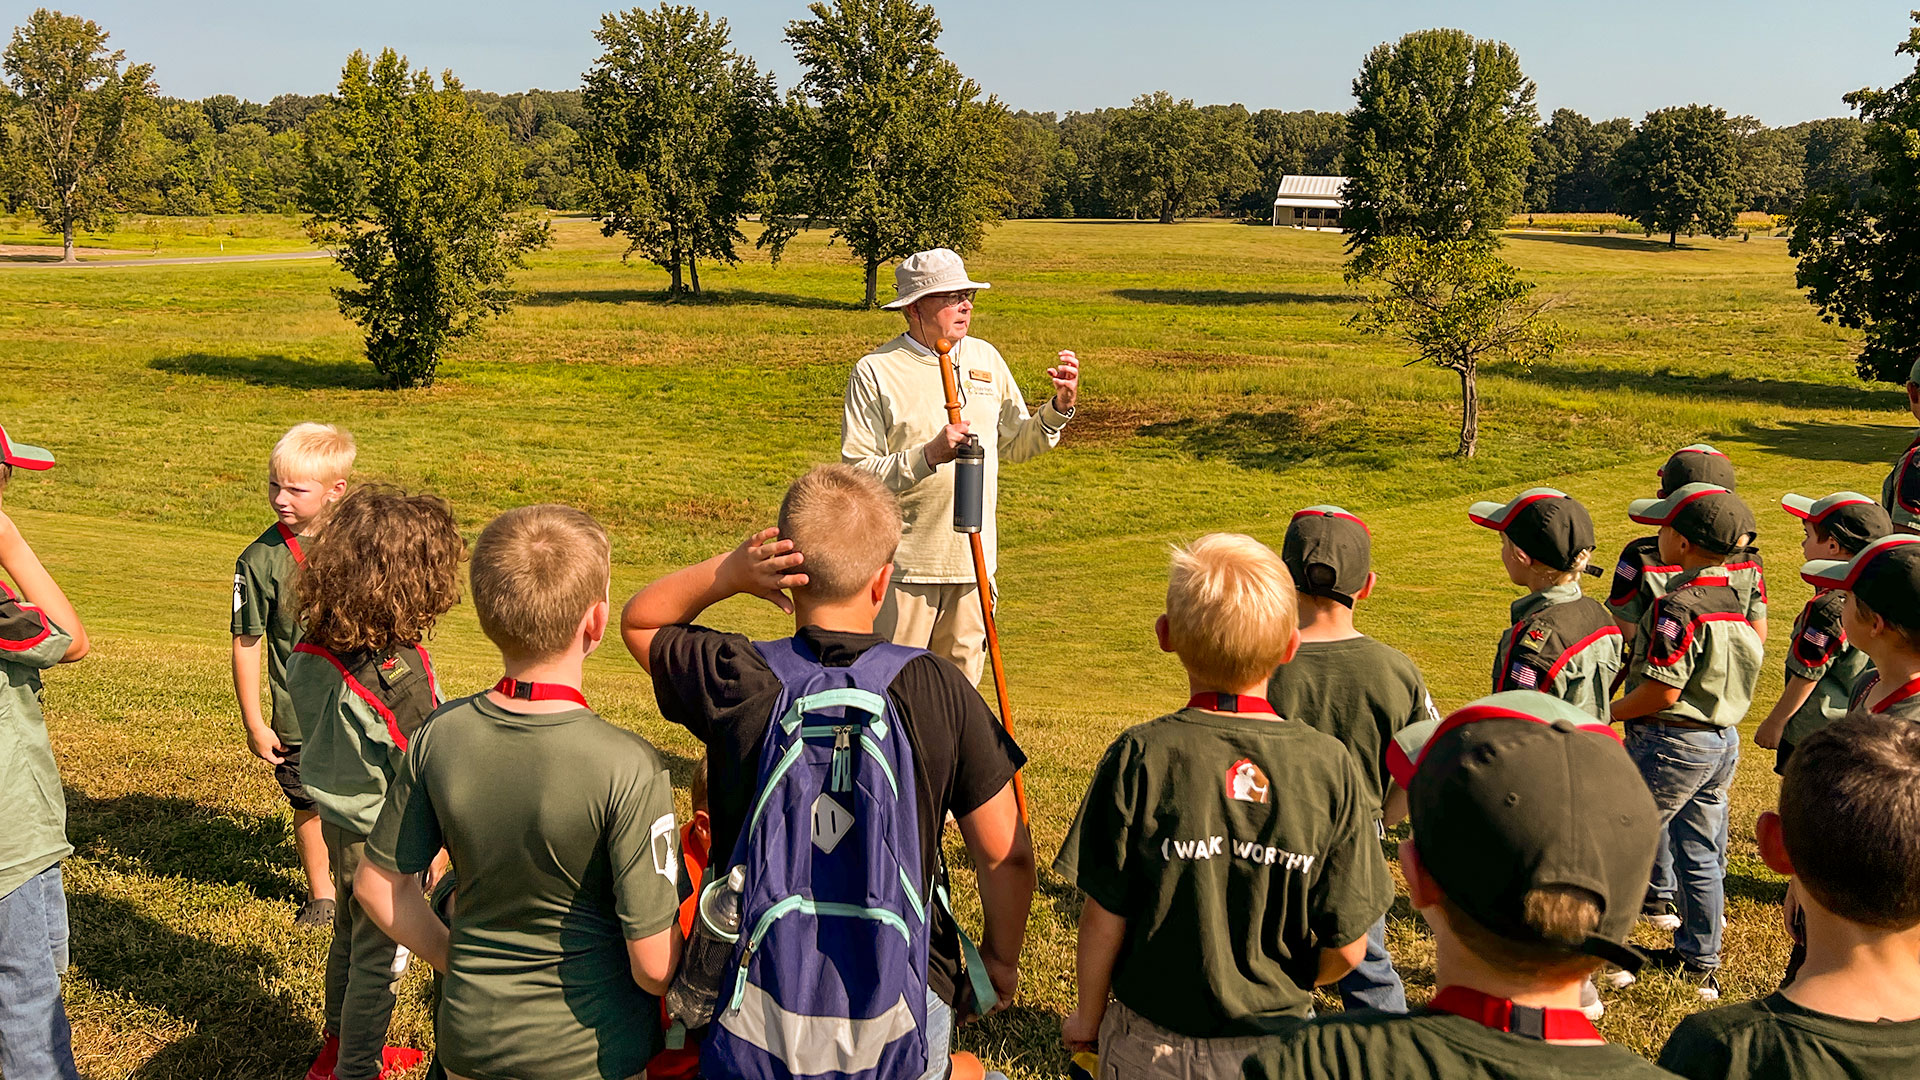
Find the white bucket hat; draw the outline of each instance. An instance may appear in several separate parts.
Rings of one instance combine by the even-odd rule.
[[[895,268],[897,298],[883,306],[890,311],[900,309],[929,294],[967,290],[985,290],[992,287],[989,283],[971,281],[959,255],[950,249],[937,248],[910,255]]]

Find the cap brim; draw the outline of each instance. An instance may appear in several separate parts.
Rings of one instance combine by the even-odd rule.
[[[1825,589],[1844,588],[1848,587],[1849,568],[1853,565],[1853,560],[1815,560],[1803,564],[1800,572],[1803,580],[1817,588]]]
[[[56,462],[51,452],[43,448],[22,444],[8,442],[4,459],[5,464],[26,470],[41,471],[52,468]]]
[[[1666,500],[1660,499],[1638,499],[1631,502],[1628,508],[1628,515],[1631,520],[1643,524],[1664,524],[1656,512]]]
[[[1507,508],[1508,504],[1488,501],[1474,502],[1467,510],[1469,518],[1476,524],[1497,531],[1504,531],[1505,524],[1498,516]]]
[[[943,283],[918,290],[900,297],[881,306],[885,310],[896,310],[904,308],[922,297],[939,293],[961,291],[965,290],[984,291],[992,289],[990,283],[975,282],[970,280],[960,283]]]
[[[1790,493],[1782,497],[1781,505],[1784,510],[1797,518],[1804,519],[1811,517],[1816,500],[1810,499],[1804,496]]]

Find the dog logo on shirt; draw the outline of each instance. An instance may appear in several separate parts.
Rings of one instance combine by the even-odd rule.
[[[1233,800],[1258,804],[1265,804],[1269,801],[1270,779],[1259,766],[1247,758],[1243,758],[1230,765],[1225,778],[1227,795]]]

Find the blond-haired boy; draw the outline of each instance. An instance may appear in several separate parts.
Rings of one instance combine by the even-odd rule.
[[[1138,1076],[1234,1077],[1260,1040],[1310,1015],[1312,987],[1338,981],[1365,956],[1368,931],[1390,906],[1393,887],[1376,837],[1377,803],[1342,742],[1301,722],[1278,717],[1263,697],[1270,675],[1298,649],[1297,602],[1291,574],[1278,555],[1248,536],[1211,533],[1174,550],[1165,611],[1154,626],[1161,649],[1178,654],[1193,694],[1184,709],[1125,731],[1105,752],[1054,866],[1084,893],[1077,958],[1078,1004],[1062,1026],[1070,1050],[1099,1049],[1102,1080]]]
[[[609,543],[604,530],[586,513],[560,505],[536,505],[507,511],[483,529],[472,551],[471,591],[482,628],[501,653],[505,676],[487,692],[447,703],[413,738],[389,789],[355,881],[356,899],[380,928],[447,976],[436,1022],[439,1060],[454,1077],[514,1077],[520,1080],[622,1079],[639,1074],[662,1045],[659,1003],[679,954],[676,835],[670,775],[646,739],[608,723],[588,707],[582,687],[584,661],[604,639],[608,621]],[[460,885],[450,927],[434,916],[415,879],[444,845]]]
[[[305,554],[303,545],[317,532],[324,510],[344,494],[357,450],[351,433],[332,425],[305,422],[290,429],[274,446],[269,461],[267,496],[277,520],[241,552],[235,567],[231,624],[233,682],[249,746],[255,755],[274,767],[274,775],[293,811],[295,844],[307,879],[310,896],[295,916],[296,926],[330,926],[334,916],[334,893],[326,847],[316,809],[301,785],[299,766],[301,735],[287,692],[286,669],[299,635],[292,579]],[[259,690],[264,639],[271,712],[266,719],[261,716]]]

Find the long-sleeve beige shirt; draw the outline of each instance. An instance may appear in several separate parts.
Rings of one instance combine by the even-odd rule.
[[[900,497],[904,532],[895,560],[897,581],[919,583],[969,583],[975,580],[968,540],[953,530],[953,463],[934,469],[921,450],[946,424],[945,395],[936,355],[903,332],[856,363],[844,397],[842,461],[876,476]],[[1001,459],[1018,464],[1055,446],[1068,417],[1055,409],[1050,399],[1031,415],[1005,360],[991,344],[967,336],[951,351],[964,418],[985,449],[983,542],[989,574],[997,570],[997,475]]]

